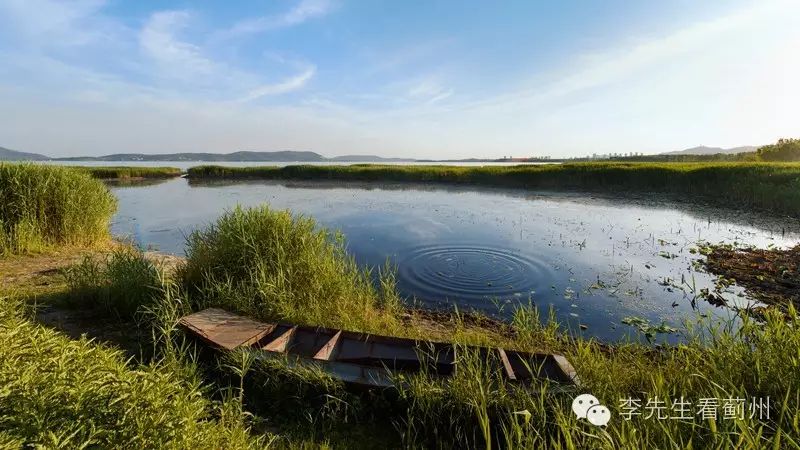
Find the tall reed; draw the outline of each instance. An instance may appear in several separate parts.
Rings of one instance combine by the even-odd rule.
[[[81,172],[67,168],[32,164],[18,164],[0,163],[0,255],[41,251],[65,245],[91,245],[109,238],[109,222],[116,209],[116,199],[102,183]]]
[[[189,287],[195,301],[202,306],[221,306],[266,320],[279,320],[367,331],[392,331],[400,327],[396,312],[400,306],[400,301],[394,289],[376,289],[370,270],[362,270],[346,251],[342,236],[317,227],[313,219],[291,214],[287,211],[274,211],[265,206],[251,209],[237,208],[225,213],[207,229],[195,231],[187,239],[187,261],[180,271],[180,276]]]

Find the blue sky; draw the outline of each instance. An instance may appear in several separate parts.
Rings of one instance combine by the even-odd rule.
[[[597,152],[660,152],[699,145],[728,146],[769,143],[780,137],[800,137],[797,109],[800,99],[800,2],[790,0],[740,1],[584,1],[542,2],[313,0],[232,1],[0,0],[0,146],[61,156],[135,152],[271,150],[313,150],[325,155],[364,154],[426,158],[491,157],[506,155],[576,156]]]

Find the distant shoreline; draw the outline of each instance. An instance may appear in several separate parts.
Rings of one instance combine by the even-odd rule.
[[[475,185],[543,190],[576,190],[588,192],[632,192],[668,194],[687,200],[701,199],[724,207],[756,209],[800,217],[800,192],[795,187],[800,177],[800,163],[680,163],[599,162],[593,163],[533,164],[482,166],[428,165],[305,165],[236,167],[213,165],[188,168],[187,177],[191,180],[232,180],[273,179],[396,182],[426,182]]]

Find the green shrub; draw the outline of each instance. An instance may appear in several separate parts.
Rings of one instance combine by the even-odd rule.
[[[116,250],[103,259],[93,256],[86,256],[82,262],[68,269],[65,273],[69,288],[69,301],[73,306],[90,307],[98,307],[127,320],[133,319],[136,313],[153,305],[159,299],[159,290],[162,285],[163,275],[153,262],[147,259],[143,253],[135,248],[124,247]]]
[[[347,328],[353,330],[389,331],[397,328],[396,312],[401,302],[393,290],[375,289],[370,271],[361,269],[346,251],[342,236],[317,228],[314,219],[292,215],[287,211],[274,211],[265,206],[251,209],[237,208],[222,215],[217,222],[206,229],[193,232],[187,239],[187,262],[180,270],[182,277],[199,306],[219,306],[265,320],[284,320],[298,323]]]
[[[65,245],[92,245],[109,237],[109,222],[116,209],[116,199],[102,183],[79,171],[61,167],[27,164],[0,163],[0,254],[37,252]]]
[[[764,146],[758,149],[756,154],[759,159],[763,161],[800,161],[800,139],[779,139],[777,143]]]

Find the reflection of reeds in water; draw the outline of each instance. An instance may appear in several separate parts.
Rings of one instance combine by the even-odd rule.
[[[118,179],[101,179],[107,186],[118,189],[123,188],[131,188],[155,186],[166,183],[172,180],[171,178],[122,178]]]

